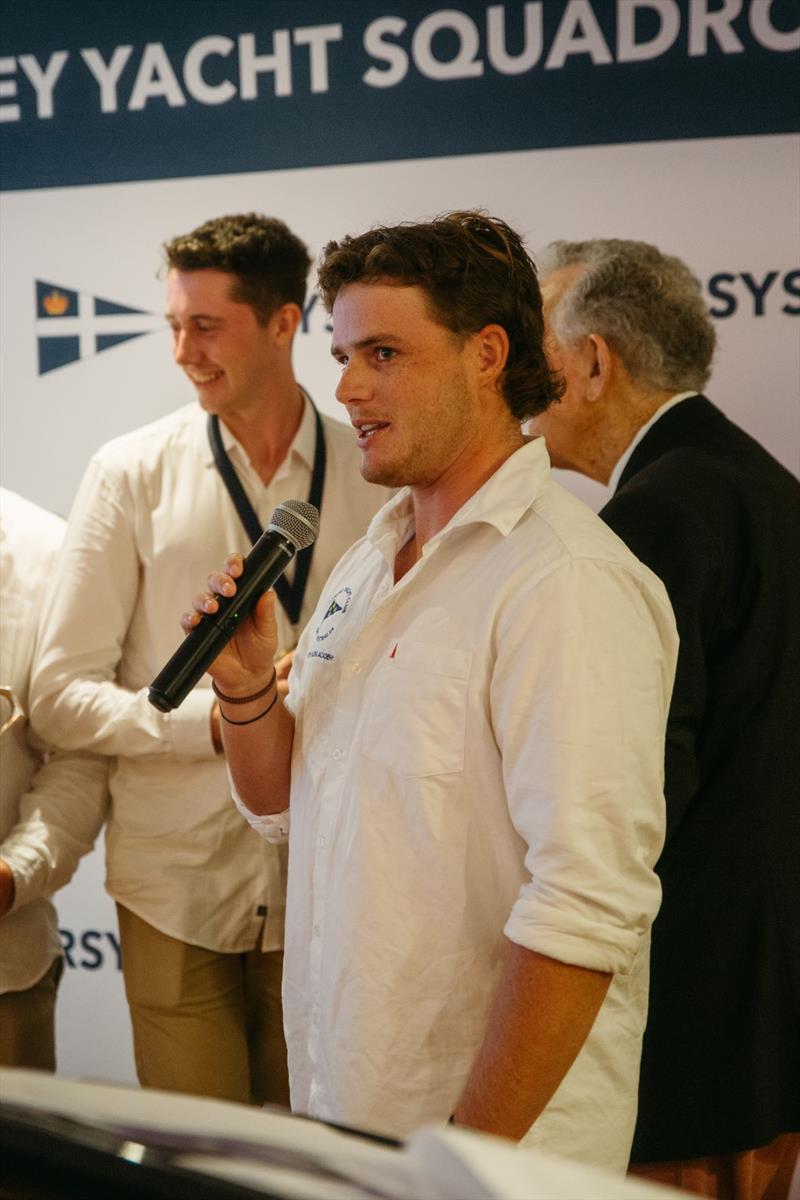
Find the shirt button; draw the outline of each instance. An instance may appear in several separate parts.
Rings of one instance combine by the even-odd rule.
[[[362,664],[358,662],[352,664],[352,674],[356,675],[360,674],[362,670]]]
[[[332,751],[332,756],[335,761],[341,760],[343,753],[341,749],[337,748]]]
[[[324,847],[326,841],[325,836],[320,835],[317,840],[317,843],[319,847]]]
[[[319,924],[314,924],[313,929],[313,934],[315,937],[319,937],[321,932]]]

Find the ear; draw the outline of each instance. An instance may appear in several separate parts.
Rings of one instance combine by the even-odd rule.
[[[587,340],[588,367],[589,371],[586,387],[586,399],[591,402],[596,402],[604,396],[610,383],[613,365],[612,352],[606,340],[600,334],[589,334]]]
[[[495,386],[497,380],[505,368],[509,352],[509,339],[506,330],[498,324],[491,324],[485,326],[473,336],[479,374],[481,383],[487,386]]]
[[[290,345],[297,329],[302,319],[302,312],[298,304],[287,302],[275,311],[270,318],[270,323],[277,345]]]

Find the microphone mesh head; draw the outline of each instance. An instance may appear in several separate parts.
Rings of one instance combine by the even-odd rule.
[[[295,545],[298,551],[314,543],[319,531],[320,517],[318,509],[310,503],[298,500],[288,500],[279,504],[273,512],[268,527],[282,534]]]

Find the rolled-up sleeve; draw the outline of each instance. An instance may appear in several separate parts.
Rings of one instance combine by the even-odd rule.
[[[149,703],[147,688],[128,688],[118,679],[119,667],[139,590],[141,569],[132,516],[137,504],[126,492],[124,483],[95,461],[90,464],[71,513],[66,540],[45,615],[31,683],[31,722],[40,738],[65,750],[87,750],[108,755],[174,754],[183,757],[212,758],[214,754],[210,723],[213,695],[208,688],[199,688],[176,710],[164,715]],[[176,645],[180,633],[176,622]]]
[[[29,788],[19,801],[19,819],[0,844],[0,855],[13,871],[15,885],[14,911],[43,896],[48,896],[69,882],[82,856],[91,850],[104,823],[108,806],[108,761],[101,756],[86,754],[61,754],[54,752],[34,776]]]
[[[289,834],[289,808],[277,814],[256,815],[243,802],[236,789],[232,778],[229,773],[231,792],[235,806],[253,829],[268,842],[275,844],[279,844],[287,841]]]
[[[627,973],[660,905],[660,885],[653,869],[663,843],[665,821],[663,791],[665,727],[677,650],[677,635],[666,594],[652,575],[652,585],[627,569],[591,560],[577,560],[551,573],[525,601],[525,610],[512,604],[504,611],[497,637],[498,657],[491,689],[492,720],[502,755],[507,802],[514,826],[527,845],[524,863],[531,879],[523,884],[504,929],[507,936],[518,944],[558,960],[601,971]]]

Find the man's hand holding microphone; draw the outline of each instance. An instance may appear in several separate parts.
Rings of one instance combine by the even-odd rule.
[[[275,659],[279,645],[275,610],[276,594],[269,590],[297,552],[314,541],[320,524],[315,506],[298,501],[288,501],[275,509],[269,527],[245,559],[237,553],[228,556],[223,570],[208,575],[208,588],[194,597],[192,610],[180,618],[186,637],[148,689],[151,703],[165,713],[178,706],[207,670],[211,675],[219,721],[216,728],[212,710],[212,736],[226,755],[241,798],[254,813],[275,813],[288,806],[290,767],[294,722],[280,700]]]

